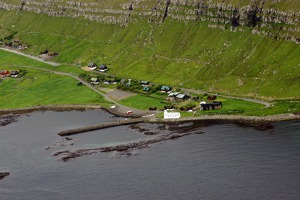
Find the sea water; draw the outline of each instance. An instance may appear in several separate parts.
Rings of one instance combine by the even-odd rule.
[[[97,152],[93,154],[80,157],[64,162],[52,154],[58,151],[94,148],[127,143],[154,138],[160,135],[183,131],[183,126],[170,127],[159,124],[140,124],[133,126],[123,126],[111,128],[70,136],[69,141],[56,134],[62,130],[116,120],[113,116],[103,111],[91,111],[51,112],[34,112],[28,115],[21,115],[16,122],[0,128],[0,171],[10,171],[10,176],[0,180],[0,200],[66,200],[70,199],[105,200],[125,199],[136,200],[198,199],[300,199],[300,193],[300,121],[274,123],[274,128],[264,131],[259,131],[252,128],[244,128],[229,124],[200,126],[192,130],[193,134],[173,140],[163,141],[149,146],[143,149],[134,149],[128,154],[114,152],[106,153]],[[142,134],[149,131],[153,134]]]

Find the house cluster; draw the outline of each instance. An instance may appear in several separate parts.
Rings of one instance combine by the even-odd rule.
[[[172,92],[172,88],[169,86],[165,86],[167,85],[161,87],[161,92],[163,92],[168,93],[168,97],[167,100],[172,102],[175,101],[184,101],[191,98],[190,97],[190,96],[186,94],[184,94],[180,92]]]
[[[0,70],[0,76],[3,77],[11,77],[15,78],[19,76],[19,72],[17,71],[12,71],[4,70]]]
[[[172,92],[168,94],[168,100],[171,101],[183,101],[189,99],[190,97],[189,95],[180,93],[181,92]]]
[[[103,81],[104,84],[116,84],[117,82],[115,78],[113,77],[105,77]],[[98,85],[100,82],[99,78],[95,77],[93,77],[90,79],[90,83],[93,85]]]
[[[88,66],[91,70],[97,70],[101,72],[105,72],[109,70],[110,69],[106,66],[108,65],[102,64],[98,67],[98,65],[94,63],[89,63]]]
[[[150,82],[148,81],[140,81],[140,83],[143,87],[142,91],[143,90],[145,92],[149,92],[151,88],[150,86]]]

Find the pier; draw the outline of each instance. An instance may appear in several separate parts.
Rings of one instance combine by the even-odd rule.
[[[102,129],[112,127],[125,125],[139,123],[147,121],[147,119],[145,118],[133,118],[135,119],[119,120],[120,121],[106,122],[90,126],[89,126],[73,129],[61,131],[58,134],[58,135],[63,136],[67,136],[81,133],[86,132]]]

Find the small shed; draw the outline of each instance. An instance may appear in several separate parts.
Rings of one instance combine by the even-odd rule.
[[[222,106],[222,102],[212,102],[214,103],[210,103],[200,104],[200,110],[212,110],[221,109],[223,105]]]
[[[170,97],[175,97],[179,94],[181,93],[178,92],[172,92],[167,96]]]
[[[176,94],[176,99],[183,100],[189,99],[190,97],[188,95],[184,94],[178,94],[177,96]]]
[[[105,72],[109,69],[108,68],[105,64],[101,64],[103,65],[100,65],[99,70],[101,72]]]
[[[0,75],[5,76],[10,75],[10,72],[7,70],[1,70],[0,73]]]
[[[169,86],[162,86],[161,89],[162,92],[168,92],[172,90],[173,89]]]
[[[93,63],[89,63],[88,66],[88,67],[93,69],[97,68],[97,64]]]
[[[99,79],[97,78],[91,78],[91,84],[99,84]]]
[[[19,76],[19,72],[17,71],[11,71],[10,74],[10,76],[15,78]]]
[[[150,84],[149,81],[140,81],[140,84],[145,86]]]
[[[144,87],[143,90],[145,92],[149,92],[150,91],[150,87]]]

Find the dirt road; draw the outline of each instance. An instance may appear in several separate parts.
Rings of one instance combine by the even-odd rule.
[[[225,95],[218,95],[220,94],[216,95],[222,97],[226,98],[237,99],[250,102],[261,104],[267,106],[265,107],[269,107],[273,104],[267,102],[255,99],[245,98],[241,97],[237,97]],[[213,93],[206,93],[208,92],[192,89],[187,89],[183,88],[181,89],[190,93],[201,94],[206,94],[204,93],[214,95]]]
[[[58,63],[46,61],[40,58],[30,55],[26,54],[16,50],[6,48],[0,47],[1,50],[13,53],[27,57],[35,60],[41,62],[48,64],[52,66],[59,66],[60,64]]]

